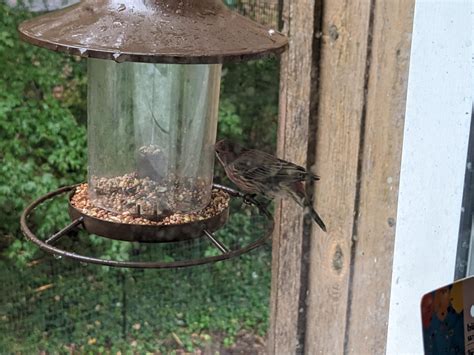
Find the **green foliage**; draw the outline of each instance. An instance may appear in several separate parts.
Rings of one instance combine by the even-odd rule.
[[[279,67],[279,62],[276,58],[262,61],[256,61],[227,65],[223,70],[223,77],[220,107],[220,122],[219,134],[223,137],[238,141],[246,145],[271,152],[275,151],[276,131],[278,119]]]
[[[7,254],[21,262],[29,259],[37,249],[29,243],[25,243],[20,239],[19,226],[19,216],[26,203],[41,195],[58,187],[84,180],[86,171],[86,142],[84,124],[79,126],[73,114],[85,113],[85,99],[79,100],[79,93],[84,98],[86,89],[83,64],[69,58],[25,44],[18,39],[16,27],[20,21],[29,17],[28,13],[12,9],[0,2],[0,103],[0,191],[0,237],[3,243],[17,237]],[[59,204],[52,204],[46,219],[41,220],[42,229],[48,229],[63,225],[68,218]]]

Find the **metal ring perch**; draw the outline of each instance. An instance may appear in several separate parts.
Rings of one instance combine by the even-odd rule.
[[[248,200],[256,206],[261,214],[265,216],[268,224],[263,236],[251,243],[236,250],[230,250],[213,236],[213,234],[204,229],[203,237],[207,237],[215,247],[219,249],[222,254],[215,256],[210,256],[201,258],[167,262],[161,261],[131,261],[109,260],[86,256],[62,249],[53,245],[57,241],[66,235],[70,231],[83,225],[83,219],[79,218],[74,220],[70,224],[53,235],[45,241],[40,240],[30,228],[27,222],[29,217],[37,207],[46,201],[73,190],[79,185],[73,185],[58,189],[38,198],[27,207],[22,213],[20,223],[23,234],[32,242],[36,244],[39,248],[48,253],[76,260],[81,262],[101,265],[113,267],[155,269],[164,269],[188,267],[221,261],[240,256],[263,245],[270,237],[273,231],[274,227],[273,217],[267,209],[256,201],[250,198]],[[220,189],[235,198],[244,198],[245,195],[231,188],[220,185],[214,184],[214,188]]]

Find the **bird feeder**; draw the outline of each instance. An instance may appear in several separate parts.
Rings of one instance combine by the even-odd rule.
[[[229,198],[243,196],[231,189],[213,184],[214,148],[216,137],[222,63],[245,61],[283,52],[287,45],[286,37],[231,11],[219,0],[85,0],[73,6],[23,22],[19,27],[20,37],[25,41],[38,46],[87,58],[88,64],[88,180],[86,184],[60,189],[40,198],[29,206],[22,215],[22,228],[25,235],[47,252],[89,262],[115,266],[140,267],[162,267],[185,266],[223,259],[241,254],[259,245],[259,241],[238,250],[229,250],[211,234],[225,225],[228,217]],[[160,263],[128,263],[90,258],[57,248],[53,244],[71,230],[80,227],[90,233],[109,238],[137,242],[174,242],[202,237],[207,238],[223,252],[219,257],[190,260],[175,264]],[[70,192],[69,209],[72,223],[45,241],[39,240],[27,225],[28,217],[39,204],[60,194]],[[269,213],[261,206],[263,213]]]

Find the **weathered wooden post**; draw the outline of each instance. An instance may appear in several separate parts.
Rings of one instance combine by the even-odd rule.
[[[269,354],[339,354],[347,352],[357,354],[382,353],[385,349],[397,200],[403,126],[414,1],[388,2],[373,0],[348,2],[340,0],[298,1],[285,0],[283,8],[284,31],[290,36],[290,46],[282,61],[280,105],[279,155],[311,168],[322,177],[314,192],[317,209],[328,223],[328,234],[324,233],[303,222],[300,210],[289,201],[284,201],[277,210],[278,221],[273,246],[273,272]]]

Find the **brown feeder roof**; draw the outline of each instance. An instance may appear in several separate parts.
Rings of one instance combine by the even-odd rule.
[[[24,22],[19,27],[20,36],[23,40],[38,46],[79,56],[114,60],[118,62],[127,61],[157,63],[218,63],[254,59],[283,52],[288,44],[287,38],[274,30],[265,27],[228,9],[220,0],[84,0],[77,4],[65,9],[46,14]]]

